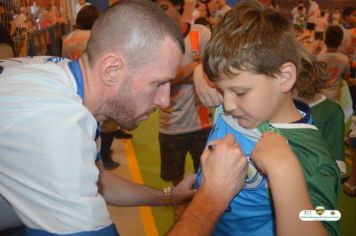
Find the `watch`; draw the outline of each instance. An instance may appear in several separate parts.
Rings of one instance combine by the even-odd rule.
[[[166,206],[172,207],[173,206],[172,202],[171,193],[173,189],[173,187],[171,186],[169,187],[167,187],[162,189],[164,196],[166,204]]]

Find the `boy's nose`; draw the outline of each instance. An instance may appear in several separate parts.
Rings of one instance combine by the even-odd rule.
[[[232,96],[231,97],[228,93],[224,93],[223,100],[224,110],[229,113],[235,110],[237,107]]]

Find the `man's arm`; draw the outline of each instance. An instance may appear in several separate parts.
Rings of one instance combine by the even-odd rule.
[[[215,148],[211,150],[206,149],[201,157],[201,163],[203,176],[202,183],[191,203],[173,227],[169,234],[170,236],[187,235],[193,236],[198,235],[211,235],[220,216],[224,212],[232,198],[236,195],[243,185],[246,177],[247,169],[247,160],[243,155],[238,144],[234,141],[234,137],[229,134],[222,139],[214,141]]]
[[[189,202],[196,192],[192,187],[195,181],[195,175],[188,176],[183,179],[183,181],[173,188],[170,200],[165,195],[161,189],[157,189],[147,186],[128,181],[105,170],[101,161],[97,161],[97,165],[100,171],[99,192],[101,193],[108,204],[119,206],[163,206],[168,204],[171,205],[176,205]],[[167,202],[168,199],[170,202]]]

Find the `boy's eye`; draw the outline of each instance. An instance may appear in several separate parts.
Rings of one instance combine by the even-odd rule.
[[[165,11],[167,11],[169,7],[168,5],[162,4],[164,5],[160,5],[161,9]]]
[[[236,96],[241,96],[245,95],[248,91],[250,89],[237,89],[232,91],[234,92]]]
[[[236,92],[234,93],[238,96],[242,96],[246,94],[246,92]]]

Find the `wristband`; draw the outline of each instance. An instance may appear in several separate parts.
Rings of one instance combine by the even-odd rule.
[[[171,195],[171,193],[173,189],[173,187],[167,187],[162,189],[164,196],[166,204],[166,206],[173,207]]]

